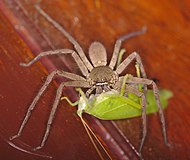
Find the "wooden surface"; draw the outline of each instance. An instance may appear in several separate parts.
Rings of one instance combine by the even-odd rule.
[[[173,147],[168,148],[164,146],[158,117],[155,115],[148,116],[148,135],[142,153],[144,159],[180,160],[190,159],[190,127],[189,92],[190,88],[188,83],[189,79],[190,55],[188,51],[190,44],[190,11],[189,13],[190,2],[177,0],[159,1],[154,0],[142,1],[138,0],[134,1],[130,0],[126,1],[102,1],[98,0],[86,1],[63,1],[59,0],[51,1],[46,0],[39,3],[42,8],[58,22],[77,40],[87,54],[90,43],[96,40],[102,42],[105,46],[107,50],[109,60],[112,54],[114,43],[118,37],[127,33],[138,30],[145,25],[148,27],[147,33],[141,36],[136,37],[124,43],[123,47],[127,49],[128,54],[136,50],[141,56],[149,78],[156,79],[160,88],[167,88],[174,92],[174,96],[170,101],[169,106],[165,112],[169,141]],[[0,4],[0,108],[0,122],[1,128],[0,159],[24,159],[43,159],[37,156],[23,153],[9,146],[2,138],[6,140],[16,132],[28,106],[45,80],[46,75],[53,70],[52,62],[59,69],[67,68],[75,73],[79,73],[75,65],[71,66],[59,66],[60,59],[55,57],[48,61],[44,61],[43,65],[37,63],[30,68],[23,68],[19,66],[20,62],[29,60],[33,57],[32,53],[36,54],[41,50],[49,50],[47,38],[55,48],[72,48],[72,46],[60,33],[41,17],[37,13],[33,6],[39,1],[34,1],[14,0],[16,1],[3,0]],[[54,156],[58,160],[63,158],[72,159],[99,159],[89,140],[80,122],[75,113],[76,110],[70,107],[66,103],[62,102],[58,111],[51,134],[46,145],[42,151],[45,154]],[[53,100],[57,84],[52,84],[47,93],[43,97],[30,122],[26,128],[21,139],[23,142],[31,146],[35,146],[39,144]],[[140,142],[141,128],[141,118],[118,121],[117,123],[131,143],[137,148]],[[40,40],[39,35],[31,34],[27,33],[33,30],[43,33]],[[25,17],[23,20],[15,21],[17,16]],[[26,16],[29,19],[30,27],[26,24]],[[37,43],[41,48],[35,48]],[[20,7],[14,8],[15,3]],[[67,95],[71,94],[66,89]]]

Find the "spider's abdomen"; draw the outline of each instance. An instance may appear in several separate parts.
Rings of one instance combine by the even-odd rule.
[[[112,79],[115,77],[115,73],[114,72],[110,67],[106,66],[98,66],[100,67],[95,67],[91,72],[89,76],[90,79],[95,82],[98,83],[108,82],[108,83],[114,80]]]

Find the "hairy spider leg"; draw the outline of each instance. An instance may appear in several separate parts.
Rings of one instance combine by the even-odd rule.
[[[40,145],[34,149],[36,150],[40,149],[45,145],[45,141],[46,142],[49,135],[52,123],[55,116],[55,113],[57,109],[62,93],[63,87],[67,86],[76,87],[85,87],[83,88],[87,87],[88,88],[89,86],[87,82],[81,81],[67,81],[69,82],[65,82],[61,83],[57,90],[56,96],[53,104],[52,110],[51,110],[49,118],[47,123],[46,130]],[[86,86],[83,84],[86,83]]]
[[[137,63],[138,63],[142,76],[142,77],[146,79],[147,78],[145,70],[140,56],[137,52],[134,52],[130,54],[117,68],[116,71],[118,74],[121,74],[128,65],[129,65],[135,58]],[[147,91],[147,86],[148,85],[144,84],[144,91],[145,95]]]
[[[161,104],[160,100],[159,91],[157,86],[155,82],[152,80],[141,78],[133,77],[131,77],[127,79],[127,83],[132,84],[139,84],[152,85],[153,89],[153,91],[157,105],[159,112],[161,122],[162,126],[162,130],[164,141],[167,146],[169,146],[168,139],[167,141],[166,127],[164,115]]]
[[[71,54],[77,64],[81,71],[84,76],[86,77],[88,73],[88,71],[84,63],[83,63],[81,59],[74,50],[68,49],[62,49],[58,50],[50,51],[42,52],[34,58],[34,59],[27,63],[20,63],[20,65],[24,67],[28,67],[30,66],[41,58],[45,56],[53,55],[66,54]]]
[[[119,38],[116,42],[115,44],[113,53],[109,66],[111,69],[114,69],[115,66],[118,58],[118,54],[119,54],[122,42],[131,38],[145,33],[147,29],[148,28],[144,27],[140,30],[135,32],[132,32]]]
[[[141,72],[143,78],[147,78],[146,75],[146,73],[144,69],[140,55],[136,52],[131,53],[121,64],[120,63],[116,70],[117,73],[120,74],[121,74],[128,65],[135,59],[136,59],[136,60],[139,65]]]
[[[132,32],[119,38],[116,42],[114,48],[113,54],[109,65],[110,68],[114,69],[114,68],[116,64],[117,63],[118,65],[117,61],[117,59],[119,63],[120,61],[120,59],[118,60],[118,58],[120,58],[118,55],[120,52],[120,50],[122,42],[133,37],[144,34],[146,32],[147,28],[145,25],[141,30],[134,32]],[[147,78],[146,73],[144,69],[144,67],[140,57],[138,54],[139,53],[134,52],[126,58],[120,65],[116,66],[116,71],[119,75],[135,58],[138,64],[139,64],[141,73],[143,78]],[[145,84],[144,86],[144,90],[145,96],[147,91],[147,87]]]
[[[87,87],[88,88],[90,84],[83,80],[84,78],[79,76],[72,73],[70,73],[62,71],[54,71],[47,77],[46,81],[41,88],[31,104],[28,109],[23,121],[22,122],[22,123],[16,135],[11,137],[10,139],[12,140],[20,136],[27,122],[39,99],[43,93],[49,85],[52,80],[55,76],[56,75],[63,77],[70,78],[68,79],[76,80],[71,82],[68,84],[71,86],[75,84],[72,83],[76,83],[75,85],[81,87],[85,87],[83,88]],[[55,107],[55,103],[57,103],[55,100],[54,105]],[[67,86],[67,84],[69,82],[65,82]]]
[[[141,142],[139,148],[139,153],[141,153],[142,148],[146,137],[147,131],[147,125],[146,110],[146,97],[144,93],[139,91],[139,90],[131,86],[127,85],[126,86],[125,91],[128,93],[132,93],[141,98],[142,112],[142,129],[143,127],[142,133],[142,137]]]
[[[46,15],[45,11],[42,10],[39,5],[35,5],[36,10],[50,23],[64,35],[74,46],[74,47],[78,53],[84,64],[85,64],[89,71],[90,71],[94,68],[93,67],[85,55],[85,54],[78,42],[66,31],[63,27],[54,20],[47,14]]]
[[[121,86],[121,89],[120,94],[123,95],[126,93],[131,93],[135,95],[140,98],[141,98],[142,110],[142,118],[143,122],[142,123],[143,129],[143,133],[140,146],[139,148],[139,152],[140,154],[142,149],[146,136],[147,132],[146,113],[146,97],[144,93],[139,91],[139,90],[129,85],[127,85],[128,78],[129,80],[131,76],[131,75],[126,74],[125,76],[121,77],[120,76],[120,80],[119,82]]]
[[[86,91],[86,96],[89,97],[92,92],[96,89],[96,85],[94,85]]]

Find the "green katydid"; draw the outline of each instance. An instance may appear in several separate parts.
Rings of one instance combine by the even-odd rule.
[[[74,103],[71,102],[67,97],[63,97],[62,100],[65,99],[68,101],[71,106],[78,106],[77,114],[81,117],[83,113],[87,113],[100,119],[107,120],[114,120],[130,118],[141,116],[142,111],[142,107],[141,106],[138,102],[138,97],[135,98],[137,99],[131,99],[124,96],[113,90],[114,91],[109,91],[95,96],[88,99],[87,98],[84,92],[79,88],[75,89],[80,93],[80,99]],[[149,114],[158,112],[158,109],[156,105],[156,101],[154,99],[154,95],[152,91],[148,89],[147,96],[147,103],[146,114]],[[167,107],[168,103],[168,99],[172,97],[172,92],[168,90],[164,89],[160,91],[160,97],[163,108],[163,109]]]

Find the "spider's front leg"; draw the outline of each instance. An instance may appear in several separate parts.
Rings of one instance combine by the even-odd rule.
[[[70,49],[61,49],[57,50],[51,51],[42,52],[39,54],[33,59],[27,63],[20,63],[20,65],[24,67],[28,67],[30,66],[37,61],[43,57],[51,55],[62,55],[71,54],[77,64],[81,71],[84,76],[87,76],[88,75],[88,71],[87,68],[81,59],[75,51]]]
[[[134,32],[132,32],[119,38],[116,42],[115,44],[113,53],[109,66],[111,69],[114,69],[115,66],[118,58],[118,55],[120,51],[122,42],[131,38],[145,33],[147,28],[145,27],[144,26],[141,30]]]
[[[141,58],[138,53],[134,52],[127,57],[122,63],[117,66],[116,65],[116,63],[118,59],[118,55],[119,55],[122,42],[133,37],[140,35],[145,33],[147,29],[146,27],[143,27],[141,30],[134,32],[128,34],[121,37],[117,40],[115,44],[113,53],[109,66],[112,69],[114,69],[115,65],[116,67],[116,72],[119,74],[121,74],[128,65],[134,60],[136,60],[136,61],[139,66],[141,74],[143,78],[147,78],[146,74]],[[146,95],[147,88],[146,84],[145,86],[144,84],[144,92]]]
[[[147,78],[145,70],[140,56],[137,52],[134,52],[130,54],[116,69],[116,72],[119,74],[121,74],[133,60],[136,60],[137,64],[138,63],[141,73],[141,74],[143,78]]]
[[[47,14],[46,14],[44,10],[41,9],[39,5],[35,5],[36,10],[49,22],[64,35],[73,45],[76,50],[79,54],[79,55],[83,62],[86,66],[89,71],[90,71],[94,68],[93,67],[85,55],[85,54],[83,50],[79,44],[65,29],[58,23],[54,20]]]

